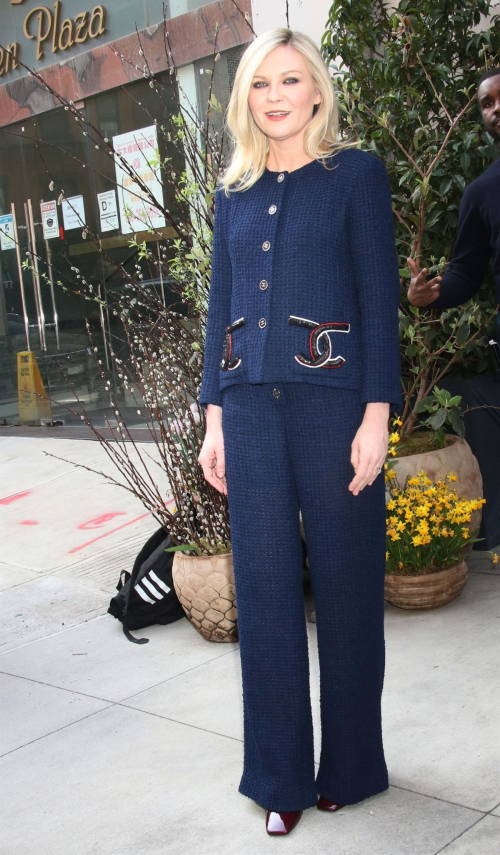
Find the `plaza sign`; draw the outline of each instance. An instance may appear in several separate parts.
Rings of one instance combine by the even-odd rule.
[[[37,6],[29,11],[24,18],[23,29],[24,36],[28,39],[35,40],[37,49],[36,57],[38,61],[44,58],[44,53],[50,46],[52,53],[66,50],[74,45],[83,44],[89,39],[97,38],[105,32],[105,11],[103,5],[97,5],[90,11],[79,12],[73,18],[65,17],[61,0],[55,0],[52,10],[46,6]],[[4,47],[0,47],[0,77],[18,67],[20,55],[20,46],[18,42],[14,42]],[[17,5],[24,0],[11,0],[11,5]]]

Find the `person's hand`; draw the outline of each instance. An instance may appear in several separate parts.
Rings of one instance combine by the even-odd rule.
[[[212,404],[207,404],[207,428],[203,444],[199,455],[198,460],[202,468],[205,479],[216,489],[220,492],[227,495],[227,487],[225,473],[225,463],[224,446],[222,426],[222,407]]]
[[[373,402],[366,405],[365,415],[351,445],[351,462],[355,472],[355,476],[347,488],[356,496],[366,485],[371,485],[380,473],[377,469],[383,471],[388,449],[389,428],[388,424],[389,414],[389,403]]]
[[[440,292],[440,288],[439,284],[443,278],[439,275],[427,281],[426,280],[428,269],[424,268],[419,272],[418,262],[411,258],[407,259],[412,274],[408,293],[408,298],[410,303],[417,307],[425,307],[439,297]]]

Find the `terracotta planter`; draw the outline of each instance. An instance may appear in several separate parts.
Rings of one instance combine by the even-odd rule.
[[[454,436],[454,442],[443,448],[393,459],[394,467],[399,485],[403,487],[406,477],[412,477],[423,469],[431,480],[445,480],[448,473],[452,472],[458,477],[456,482],[446,482],[456,490],[459,496],[468,499],[483,498],[483,485],[482,478],[478,463],[469,445],[462,437]],[[480,525],[482,512],[479,508],[472,512],[469,525],[472,530]],[[466,545],[461,552],[464,556],[472,550],[472,545]],[[386,489],[387,501],[391,497]]]
[[[407,609],[427,609],[442,606],[459,596],[467,581],[468,575],[468,567],[466,561],[464,559],[450,567],[431,574],[419,576],[409,576],[390,574],[385,574],[385,600],[397,607]]]
[[[209,556],[203,556],[175,551],[172,569],[174,588],[188,618],[201,635],[209,641],[220,642],[238,642],[236,603],[232,553]]]

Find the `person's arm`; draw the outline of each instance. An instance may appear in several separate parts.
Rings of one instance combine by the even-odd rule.
[[[371,155],[364,163],[352,192],[350,218],[351,251],[357,287],[361,320],[362,360],[362,399],[364,403],[375,402],[386,402],[396,409],[402,406],[401,374],[399,326],[400,282],[390,184],[383,161]]]
[[[211,279],[204,350],[203,374],[199,400],[199,404],[206,410],[209,403],[221,407],[222,401],[219,385],[219,373],[222,357],[225,328],[230,322],[231,284],[231,263],[224,231],[224,206],[228,200],[223,196],[224,189],[216,190],[211,272]]]
[[[460,207],[456,239],[450,264],[445,273],[426,282],[427,267],[420,271],[414,259],[408,259],[412,275],[408,296],[410,303],[415,306],[442,309],[458,306],[466,302],[477,294],[486,274],[491,254],[489,235],[482,218],[476,198],[476,189],[472,186],[465,191]]]
[[[355,474],[348,487],[354,496],[382,476],[388,447],[388,424],[391,406],[399,409],[402,405],[399,330],[400,283],[390,185],[384,164],[375,157],[369,157],[364,163],[352,193],[350,217],[351,250],[358,294],[361,321],[362,363],[362,400],[366,405],[363,419],[351,444],[351,461]]]

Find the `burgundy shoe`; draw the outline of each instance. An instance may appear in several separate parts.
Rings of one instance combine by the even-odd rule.
[[[320,810],[331,812],[335,812],[345,806],[344,804],[340,803],[333,802],[320,795],[318,800],[317,807]]]
[[[296,826],[302,815],[303,811],[273,812],[275,811],[266,810],[266,829],[268,834],[273,835],[284,835],[289,833]]]

